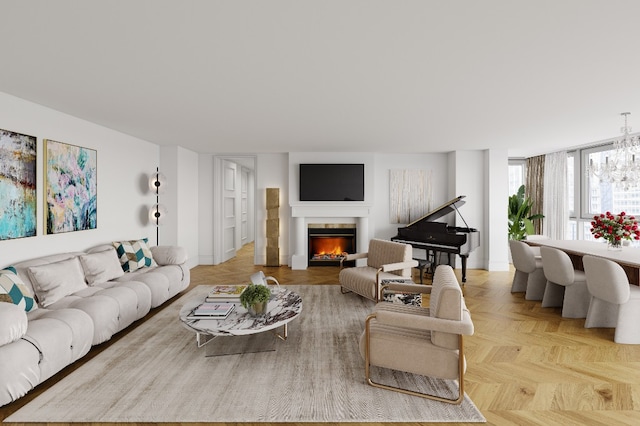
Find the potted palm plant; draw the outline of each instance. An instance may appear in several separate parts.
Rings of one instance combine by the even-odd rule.
[[[266,313],[267,303],[271,295],[271,291],[266,285],[256,284],[249,284],[240,296],[240,302],[244,308],[246,308],[252,316],[262,315]]]
[[[518,240],[523,240],[526,236],[534,233],[534,225],[533,221],[544,218],[543,214],[531,214],[531,210],[533,205],[533,201],[529,197],[525,197],[525,185],[521,185],[517,193],[510,196],[508,202],[508,235],[509,239]]]

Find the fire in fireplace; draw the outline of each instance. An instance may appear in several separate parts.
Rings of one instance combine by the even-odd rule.
[[[308,240],[309,266],[324,266],[337,265],[346,254],[356,253],[356,230],[353,226],[348,228],[308,228]]]

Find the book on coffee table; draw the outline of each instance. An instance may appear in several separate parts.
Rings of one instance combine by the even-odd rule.
[[[211,302],[228,301],[239,302],[240,295],[248,285],[215,285],[212,289],[208,294],[205,299],[206,302]]]
[[[204,302],[193,310],[187,317],[187,319],[222,319],[226,318],[229,314],[235,308],[235,304],[230,302]]]

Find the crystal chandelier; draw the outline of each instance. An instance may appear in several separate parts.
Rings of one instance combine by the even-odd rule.
[[[627,123],[627,119],[631,112],[624,112],[620,114],[624,117],[624,125],[621,129],[623,136],[613,142],[613,155],[605,157],[604,163],[596,164],[591,158],[587,167],[587,172],[591,175],[603,181],[618,185],[625,190],[638,186],[640,177],[640,157],[636,160],[636,154],[640,154],[640,135],[630,136],[631,128]]]

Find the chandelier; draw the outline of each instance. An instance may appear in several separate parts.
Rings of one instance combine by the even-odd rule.
[[[613,152],[610,156],[606,156],[604,163],[595,163],[591,158],[587,167],[587,172],[591,175],[603,181],[618,185],[625,190],[638,186],[640,178],[640,157],[636,160],[636,154],[640,154],[640,135],[630,136],[631,128],[627,123],[627,119],[631,112],[624,112],[620,114],[624,117],[624,125],[621,129],[623,136],[613,142]]]

